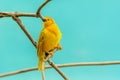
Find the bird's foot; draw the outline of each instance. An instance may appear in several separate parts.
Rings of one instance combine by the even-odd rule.
[[[54,47],[58,50],[62,50],[62,46],[59,44],[58,43],[57,47]]]
[[[53,56],[54,52],[55,51],[51,51],[47,53],[50,55]]]

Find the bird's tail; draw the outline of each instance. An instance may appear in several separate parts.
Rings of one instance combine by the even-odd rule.
[[[41,70],[42,76],[42,80],[45,80],[45,76],[44,72],[45,68],[44,56],[42,56],[39,58],[38,65],[38,70]]]
[[[38,47],[37,50],[38,62],[38,70],[42,70],[40,71],[44,70],[45,66],[45,62],[44,61],[45,55],[41,48]],[[39,45],[38,44],[38,46],[39,46]]]
[[[45,67],[44,57],[40,57],[38,63],[38,70],[44,71]]]
[[[45,53],[41,50],[42,49],[38,47],[37,50],[38,62],[38,70],[41,70],[42,76],[42,80],[45,80],[45,73],[44,75],[45,63],[44,59],[45,57]],[[39,46],[39,45],[38,44],[38,46]]]

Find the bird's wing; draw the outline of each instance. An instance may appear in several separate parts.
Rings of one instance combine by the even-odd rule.
[[[40,57],[42,52],[43,52],[43,47],[45,36],[45,34],[43,30],[42,30],[39,37],[38,41],[37,52],[38,57]]]
[[[44,61],[45,53],[43,49],[44,43],[45,34],[43,30],[42,30],[39,37],[37,49],[37,54],[39,59],[38,62],[38,70],[40,70],[44,71],[45,64]]]

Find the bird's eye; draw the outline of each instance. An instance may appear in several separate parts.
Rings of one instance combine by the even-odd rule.
[[[48,20],[49,22],[49,19]]]

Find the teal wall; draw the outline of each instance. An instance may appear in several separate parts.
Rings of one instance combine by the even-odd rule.
[[[59,26],[63,34],[63,37],[61,41],[61,45],[63,46],[63,50],[61,51],[56,52],[56,53],[52,59],[56,64],[71,63],[79,62],[108,61],[113,61],[120,60],[120,0],[53,0],[42,10],[42,14],[44,14],[44,16],[50,16],[54,18],[56,22]],[[0,74],[13,71],[18,70],[25,68],[36,67],[37,65],[37,61],[36,50],[33,46],[29,40],[15,22],[10,18],[1,18],[0,21]],[[109,66],[93,66],[81,67],[62,68],[61,70],[72,80],[120,80],[120,65],[113,65]],[[12,12],[16,11],[20,12],[35,13],[38,7],[44,0],[1,0],[0,3],[0,12]],[[23,17],[19,19],[21,19],[26,28],[35,40],[36,40],[37,42],[40,31],[42,28],[42,22],[40,19],[36,18]],[[29,72],[3,78],[0,78],[0,80],[41,80],[41,73],[38,71],[31,71],[33,72]],[[63,80],[59,74],[53,69],[48,69],[50,70],[46,70],[46,80]]]

